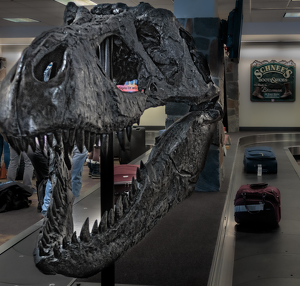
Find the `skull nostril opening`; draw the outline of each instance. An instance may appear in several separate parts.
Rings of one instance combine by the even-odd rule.
[[[49,79],[50,80],[56,76],[61,68],[63,64],[64,60],[64,56],[66,48],[63,46],[59,46],[52,51],[44,56],[34,68],[34,75],[37,80],[44,82],[44,71],[46,70],[50,63],[52,63],[52,67]]]

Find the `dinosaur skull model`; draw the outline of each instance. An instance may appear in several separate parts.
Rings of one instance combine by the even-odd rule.
[[[135,7],[128,7],[124,4],[99,4],[90,11],[69,2],[65,11],[64,26],[45,32],[34,40],[5,78],[0,88],[0,131],[16,151],[26,151],[29,145],[35,150],[35,137],[43,147],[46,135],[50,146],[50,171],[52,186],[52,198],[35,251],[35,261],[38,268],[49,275],[57,273],[74,277],[85,277],[95,274],[124,254],[126,250],[140,241],[169,210],[192,193],[200,173],[204,166],[211,139],[217,122],[223,115],[218,101],[219,91],[212,81],[206,61],[196,50],[191,36],[183,28],[171,12],[163,9],[155,9],[148,4],[142,3]],[[190,112],[166,130],[156,143],[147,162],[137,169],[137,179],[132,181],[132,188],[129,197],[120,196],[114,208],[103,215],[99,225],[96,221],[91,232],[87,218],[78,237],[73,231],[72,210],[73,199],[70,181],[70,172],[72,165],[70,154],[75,143],[81,151],[84,145],[91,151],[96,142],[110,132],[122,132],[138,121],[145,109],[164,105],[168,102],[184,102],[191,106]],[[115,86],[137,78],[139,92],[125,94]],[[111,41],[111,71],[104,66],[102,47],[104,41]],[[49,81],[44,80],[44,73],[50,62],[53,66]]]

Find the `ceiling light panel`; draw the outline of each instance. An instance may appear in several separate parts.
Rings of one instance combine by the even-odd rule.
[[[298,12],[289,12],[285,13],[284,17],[289,18],[295,18],[300,17],[300,13]]]
[[[76,5],[81,6],[85,6],[98,5],[94,2],[89,0],[75,0],[73,1]],[[67,3],[71,1],[68,0],[55,0],[55,1],[60,3],[64,5],[65,5],[69,4]]]
[[[33,19],[27,18],[2,18],[5,20],[17,23],[25,23],[36,22],[40,22],[38,21]]]

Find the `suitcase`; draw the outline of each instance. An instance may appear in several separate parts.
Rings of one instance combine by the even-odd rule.
[[[281,197],[278,188],[270,186],[266,183],[260,183],[256,184],[250,184],[242,185],[237,192],[234,202],[235,217],[235,221],[240,224],[246,224],[244,225],[253,224],[258,225],[277,226],[281,218],[281,210],[280,203]]]
[[[132,181],[132,177],[136,178],[136,175],[137,167],[141,167],[139,165],[125,164],[123,165],[115,165],[114,168],[114,187],[115,193],[114,191],[115,198],[115,202],[119,196],[122,195],[127,195],[131,188]]]
[[[255,147],[249,147],[245,149],[244,156],[244,169],[246,173],[257,173],[257,169],[259,164],[263,165],[262,166],[262,173],[277,173],[277,162],[275,154],[272,148],[267,146],[257,146]]]

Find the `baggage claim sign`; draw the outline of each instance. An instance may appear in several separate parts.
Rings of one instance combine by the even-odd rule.
[[[279,62],[274,60],[270,61],[265,60],[261,62],[255,60],[251,65],[251,101],[260,102],[291,102],[295,101],[295,88],[296,68],[296,64],[291,60],[287,62],[283,60]]]

